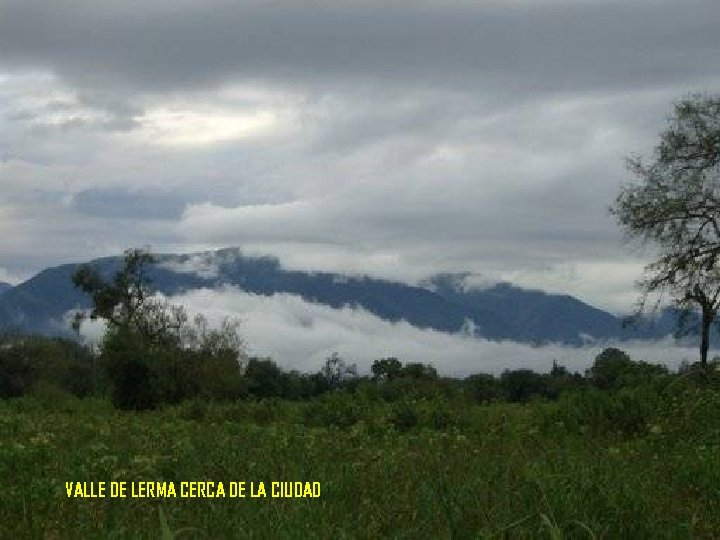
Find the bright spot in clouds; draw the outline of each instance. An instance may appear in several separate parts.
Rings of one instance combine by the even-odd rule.
[[[278,127],[278,118],[275,112],[265,110],[261,110],[244,113],[230,110],[207,110],[158,107],[147,111],[141,119],[142,125],[140,136],[152,143],[187,146],[205,145],[260,136],[268,134]]]

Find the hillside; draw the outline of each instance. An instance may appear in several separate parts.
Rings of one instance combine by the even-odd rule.
[[[437,276],[418,286],[367,277],[346,276],[327,272],[305,272],[284,269],[274,257],[246,257],[237,248],[187,255],[159,255],[149,274],[155,289],[169,295],[205,287],[235,286],[245,291],[262,295],[285,293],[297,295],[308,301],[336,308],[358,306],[387,321],[406,321],[416,327],[454,333],[472,326],[476,335],[493,340],[507,340],[537,344],[555,342],[579,345],[590,339],[654,337],[669,333],[672,327],[667,320],[653,328],[626,330],[618,318],[568,295],[559,295],[524,289],[505,283],[482,289],[463,289],[453,275]],[[70,279],[77,265],[71,264],[46,269],[27,281],[5,292],[0,299],[0,328],[11,328],[50,334],[60,333],[67,327],[63,320],[68,311],[88,307],[88,300],[73,288]],[[120,257],[91,261],[107,276],[118,268]]]

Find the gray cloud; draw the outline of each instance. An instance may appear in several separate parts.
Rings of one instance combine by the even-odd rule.
[[[650,1],[605,4],[592,2],[554,3],[441,3],[391,4],[375,2],[213,2],[174,4],[157,1],[118,7],[82,1],[58,3],[36,0],[6,1],[0,29],[0,51],[8,64],[54,69],[71,80],[106,86],[124,84],[161,90],[211,85],[233,78],[351,81],[356,77],[430,85],[447,84],[476,85],[481,78],[485,90],[524,92],[592,90],[666,83],[703,79],[710,68],[718,69],[718,46],[715,25],[720,8],[713,0],[695,0],[686,2]]]
[[[73,209],[89,216],[105,218],[121,218],[137,220],[144,219],[166,219],[179,218],[182,214],[186,203],[184,199],[170,193],[154,192],[133,192],[121,189],[88,189],[80,192],[74,197],[71,204]]]

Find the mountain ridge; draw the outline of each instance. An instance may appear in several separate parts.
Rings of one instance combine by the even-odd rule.
[[[384,320],[395,322],[403,320],[416,327],[447,332],[466,331],[470,327],[477,336],[493,340],[505,340],[537,344],[554,342],[581,345],[591,339],[639,339],[657,337],[669,333],[667,328],[638,330],[624,329],[620,318],[568,295],[550,294],[543,291],[524,289],[505,282],[477,289],[463,287],[457,278],[466,274],[442,274],[428,278],[418,286],[365,276],[351,276],[329,272],[309,272],[285,269],[276,258],[267,256],[246,256],[238,248],[226,248],[221,250],[188,254],[159,254],[148,273],[154,288],[165,295],[174,295],[200,288],[217,288],[230,285],[247,292],[268,296],[281,293],[298,295],[305,300],[338,309],[348,306],[359,306]],[[66,264],[45,269],[32,278],[0,295],[0,329],[16,329],[44,333],[64,333],[67,325],[62,319],[70,310],[89,308],[89,299],[72,287],[71,276],[79,264]],[[121,266],[122,256],[102,258],[89,262],[108,277]]]

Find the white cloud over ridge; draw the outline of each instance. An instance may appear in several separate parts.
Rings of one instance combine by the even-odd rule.
[[[16,285],[20,283],[22,279],[10,273],[6,268],[0,267],[0,282],[7,283],[11,285]]]
[[[463,333],[451,334],[438,331],[417,328],[405,322],[392,323],[381,319],[362,309],[351,308],[337,309],[308,302],[295,295],[279,294],[268,296],[246,293],[232,286],[219,289],[199,289],[168,298],[172,302],[184,305],[190,313],[204,313],[211,323],[218,324],[224,317],[235,317],[242,321],[241,332],[248,342],[250,355],[270,356],[285,368],[309,372],[317,371],[332,352],[337,352],[348,361],[357,364],[361,372],[368,373],[373,359],[395,355],[404,362],[415,361],[433,364],[441,374],[460,377],[479,372],[501,373],[505,369],[530,368],[540,372],[547,372],[555,359],[573,371],[588,369],[597,354],[607,346],[616,346],[626,351],[635,359],[677,367],[682,360],[694,361],[698,354],[696,348],[677,344],[669,338],[650,342],[605,342],[583,347],[572,347],[554,344],[538,347],[512,342],[498,342],[479,339]]]
[[[214,257],[205,257],[201,254],[195,254],[179,260],[175,258],[160,262],[156,265],[160,268],[166,269],[176,273],[187,274],[191,274],[204,279],[213,279],[219,277],[219,261]]]

